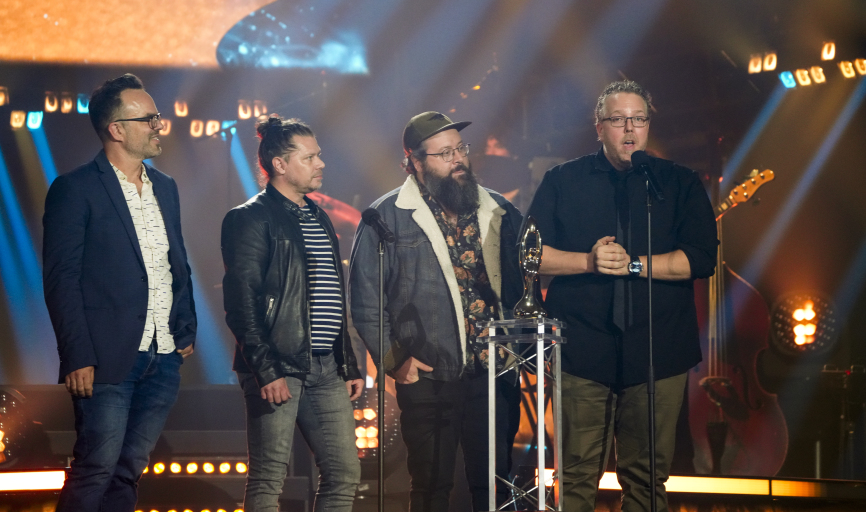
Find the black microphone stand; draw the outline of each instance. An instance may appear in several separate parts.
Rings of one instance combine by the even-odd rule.
[[[652,213],[652,199],[654,195],[660,202],[664,202],[664,197],[655,179],[647,165],[643,165],[638,168],[643,171],[646,177],[647,199],[647,271],[648,293],[648,374],[647,387],[648,405],[648,424],[650,467],[650,484],[651,488],[650,499],[650,512],[657,512],[657,488],[655,428],[656,424],[654,411],[655,407],[655,386],[653,352],[652,308],[652,225],[651,221]]]
[[[377,395],[378,439],[377,451],[378,463],[378,512],[384,512],[384,427],[385,393],[384,352],[384,267],[385,242],[380,236],[378,243],[378,251],[379,273],[378,279],[379,291],[379,352],[377,374],[377,385],[378,391]]]

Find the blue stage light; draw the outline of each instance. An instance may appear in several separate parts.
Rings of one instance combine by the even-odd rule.
[[[89,97],[85,94],[78,94],[77,99],[77,109],[80,114],[89,114]]]
[[[42,123],[43,115],[43,111],[34,111],[28,113],[26,122],[28,129],[32,130],[36,130],[40,128]]]
[[[786,71],[779,74],[779,77],[783,85],[787,88],[795,88],[797,85],[797,83],[792,72]]]

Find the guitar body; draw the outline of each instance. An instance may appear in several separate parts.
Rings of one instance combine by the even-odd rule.
[[[708,280],[695,282],[696,302],[702,327],[702,351],[706,359],[690,372],[688,393],[689,407],[689,423],[695,451],[694,464],[698,474],[710,474],[770,477],[776,475],[785,460],[788,444],[788,435],[786,422],[775,396],[764,391],[758,382],[756,368],[758,354],[766,349],[770,322],[768,306],[758,292],[748,283],[722,263],[717,269],[717,277],[724,280],[724,318],[719,317],[719,321],[724,323],[724,328],[717,330],[727,334],[712,343],[707,321],[713,313],[709,304]],[[717,354],[713,363],[707,355],[711,353]]]

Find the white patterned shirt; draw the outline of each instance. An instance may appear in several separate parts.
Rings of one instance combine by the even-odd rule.
[[[132,218],[145,266],[148,285],[148,304],[144,330],[139,351],[148,351],[156,332],[157,349],[158,353],[172,353],[176,348],[169,327],[169,317],[173,301],[171,266],[168,258],[169,246],[163,217],[156,197],[153,192],[153,186],[147,175],[143,163],[141,178],[143,185],[139,195],[136,185],[128,180],[125,174],[112,164],[112,168],[118,178]]]

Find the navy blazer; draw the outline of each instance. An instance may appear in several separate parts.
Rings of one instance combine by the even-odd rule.
[[[63,382],[68,373],[87,366],[95,366],[95,382],[118,384],[131,370],[142,340],[148,304],[148,280],[139,243],[130,212],[119,182],[105,154],[102,150],[93,161],[55,179],[47,194],[43,224],[43,275],[45,300],[56,335],[60,360],[59,382]],[[172,178],[147,164],[146,169],[161,210],[170,247],[168,256],[171,267],[173,299],[169,320],[169,326],[177,348],[181,349],[195,343],[196,321],[190,270],[182,237],[177,186]]]

